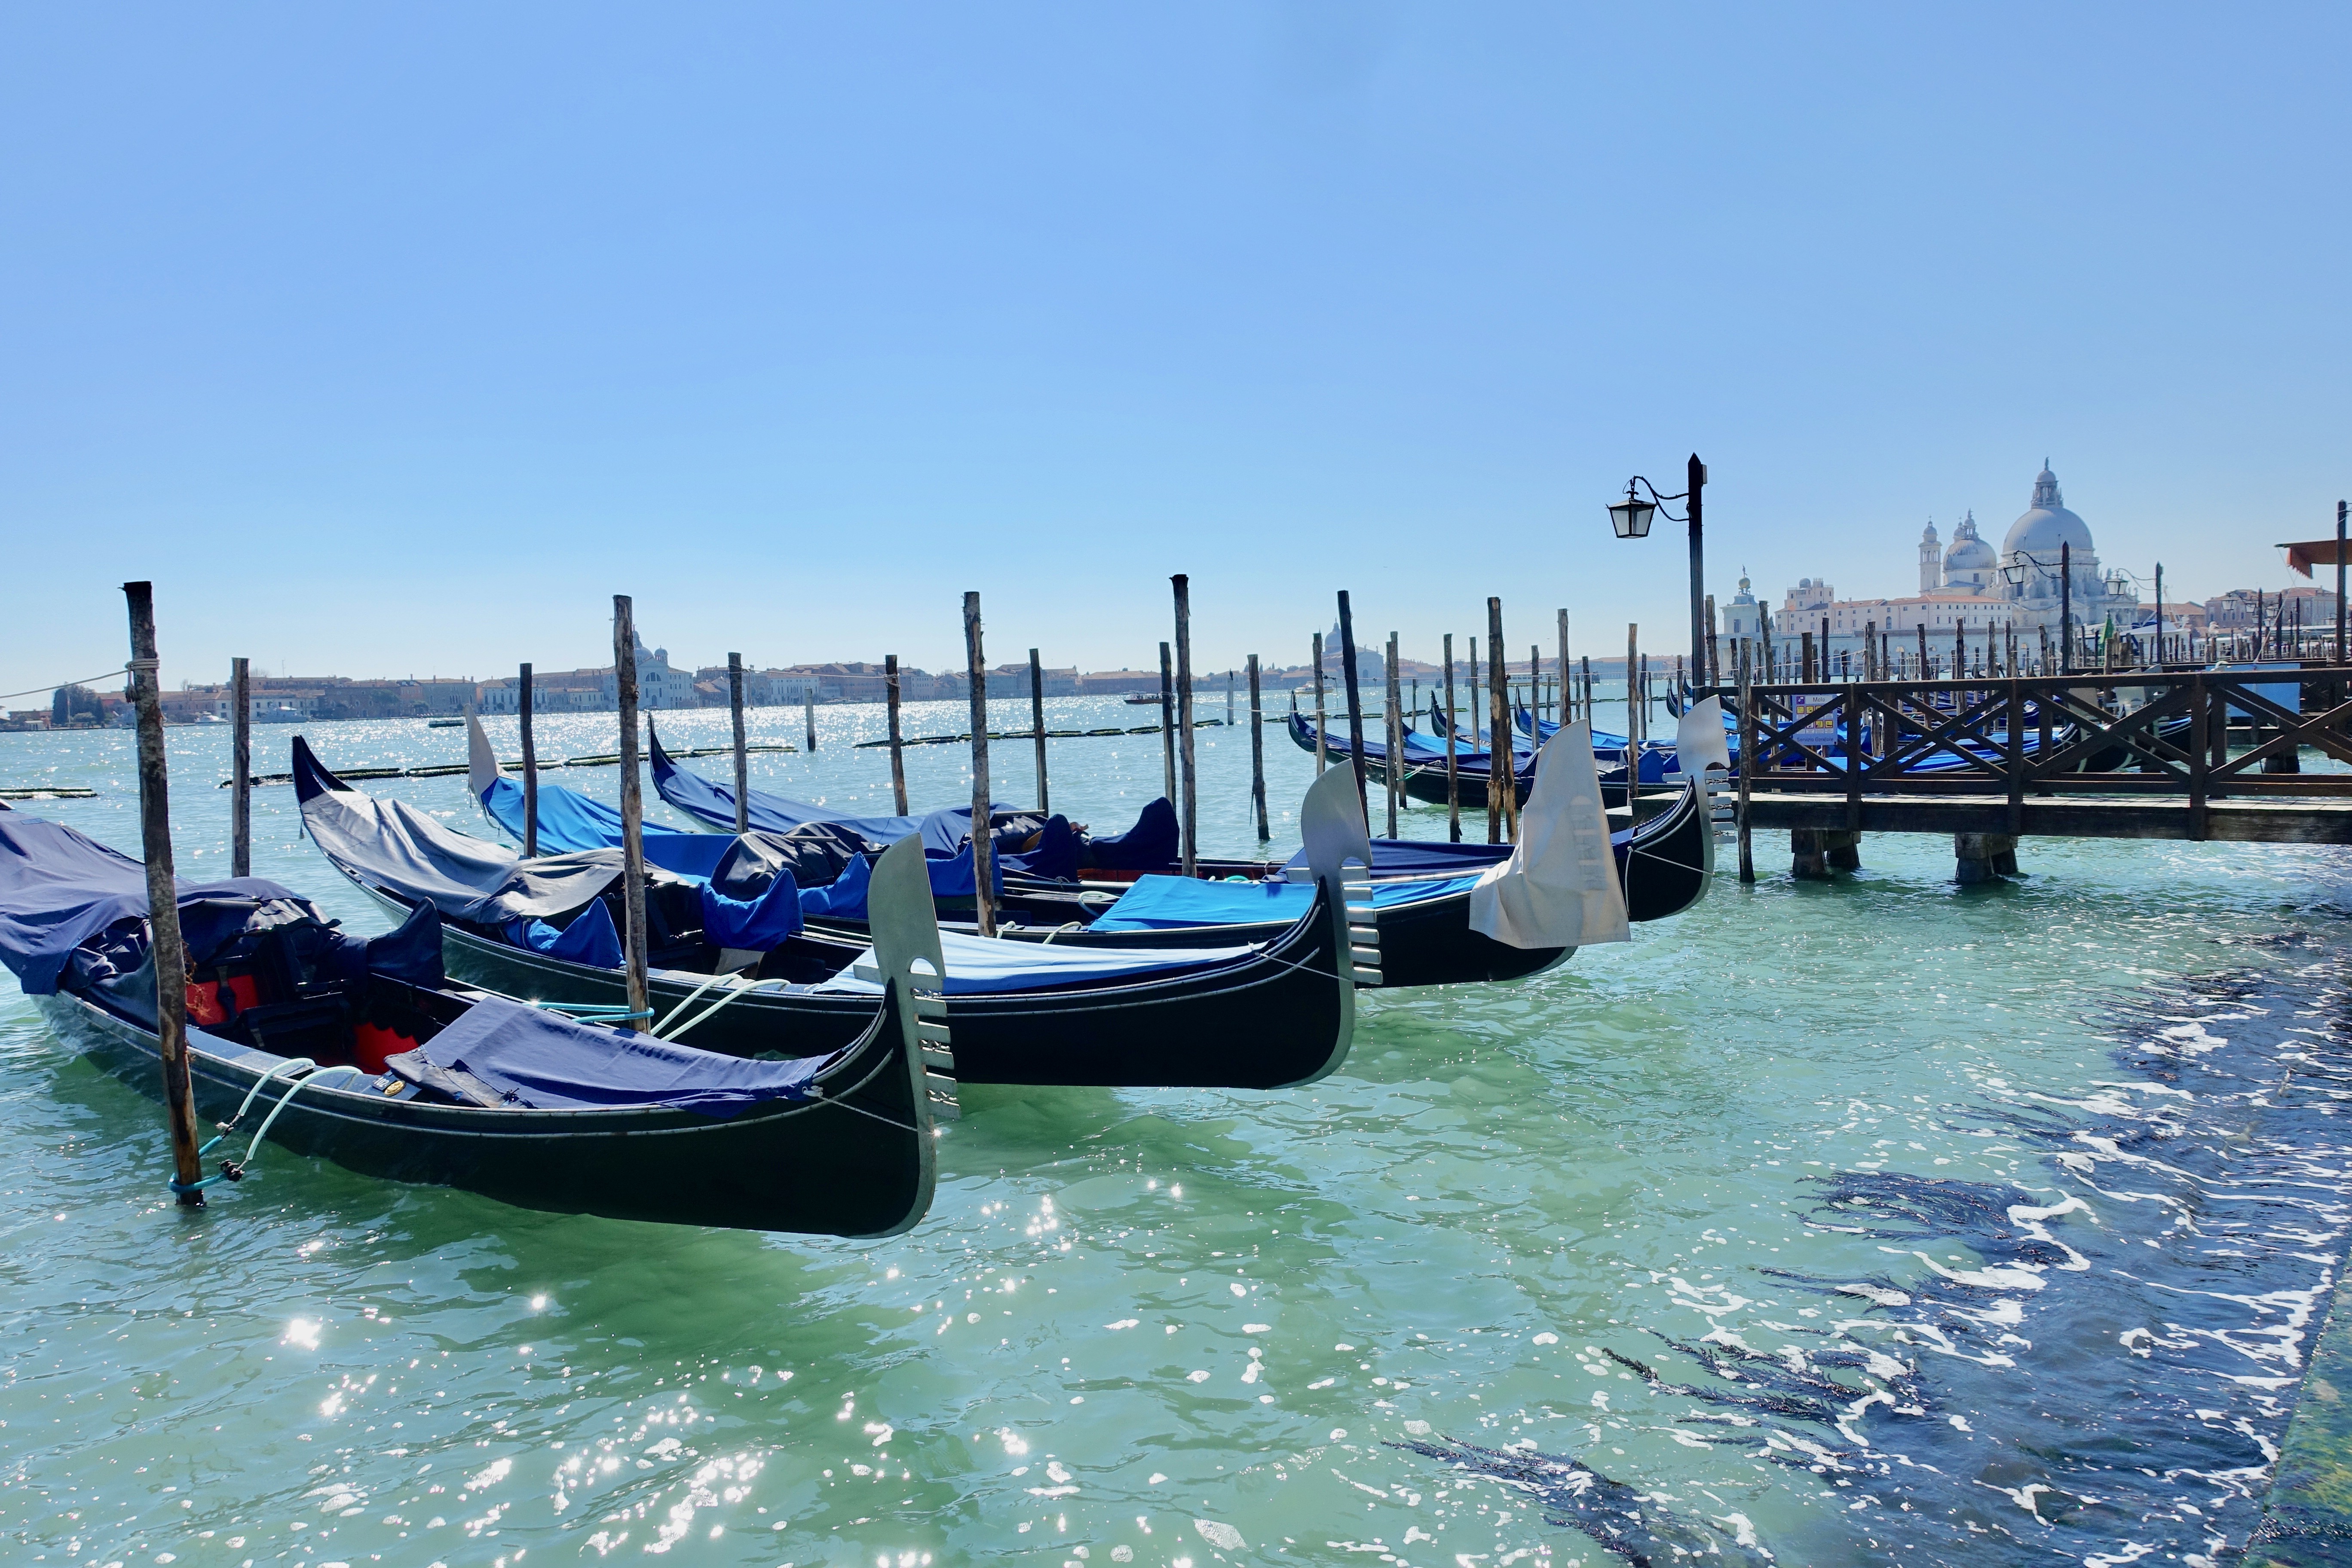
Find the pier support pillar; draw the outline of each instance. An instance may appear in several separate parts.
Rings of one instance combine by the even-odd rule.
[[[2000,834],[1955,833],[1956,879],[1962,885],[1990,882],[2003,877],[2020,874],[2016,858],[2017,836]]]
[[[1829,879],[1836,869],[1853,870],[1860,868],[1860,832],[1846,830],[1796,828],[1790,830],[1792,861],[1791,875],[1798,879]]]

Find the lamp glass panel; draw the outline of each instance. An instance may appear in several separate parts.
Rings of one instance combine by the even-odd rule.
[[[1643,538],[1647,536],[1655,509],[1652,503],[1630,498],[1611,505],[1609,509],[1616,535],[1620,538]]]

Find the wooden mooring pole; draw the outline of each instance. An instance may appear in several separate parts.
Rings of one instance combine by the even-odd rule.
[[[748,750],[744,706],[744,672],[740,652],[730,652],[728,657],[729,687],[733,758],[735,805],[735,831],[740,836],[749,832]]]
[[[909,814],[903,757],[903,737],[901,721],[901,685],[898,655],[886,655],[886,697],[888,744],[895,813],[902,816]]]
[[[1047,746],[1043,709],[1042,671],[1038,650],[1033,647],[1029,651],[1033,729],[1034,736],[1037,811],[1042,816],[1050,814],[1047,775]]]
[[[1738,879],[1744,885],[1755,882],[1750,819],[1750,778],[1758,760],[1758,727],[1754,706],[1753,683],[1754,670],[1747,640],[1742,638],[1738,657],[1739,702],[1739,752],[1738,762],[1737,827]]]
[[[1171,574],[1175,626],[1180,772],[1182,789],[1181,816],[1181,874],[1189,879],[1197,874],[1198,828],[1194,714],[1189,618],[1189,577],[1185,574]]]
[[[963,623],[967,651],[972,767],[971,841],[973,852],[977,935],[989,938],[996,934],[992,858],[992,813],[989,777],[987,696],[980,595],[975,590],[963,595]]]
[[[1461,838],[1459,779],[1456,753],[1457,742],[1454,717],[1454,670],[1453,634],[1444,636],[1444,694],[1446,721],[1444,728],[1447,786],[1448,841],[1459,843]]]
[[[537,858],[537,811],[538,791],[534,726],[534,679],[532,663],[521,663],[519,671],[518,710],[523,777],[525,826],[523,853],[526,858]]]
[[[174,1167],[173,1188],[182,1207],[203,1207],[202,1173],[186,1039],[186,957],[177,910],[177,891],[169,818],[168,780],[161,700],[159,656],[151,583],[125,583],[131,655],[127,667],[137,721],[141,819],[157,995],[157,1037]]]
[[[1163,755],[1163,794],[1174,810],[1181,805],[1176,782],[1176,710],[1173,670],[1171,644],[1164,641],[1160,644]]]
[[[1258,840],[1262,845],[1271,840],[1264,772],[1264,730],[1259,657],[1253,652],[1246,658],[1251,736],[1252,798],[1255,809]]]
[[[1398,635],[1392,631],[1388,637],[1385,654],[1384,733],[1384,776],[1386,786],[1387,837],[1397,838],[1399,803],[1402,795],[1404,762],[1402,752],[1402,693],[1398,669]]]
[[[819,749],[814,716],[814,678],[803,688],[804,736],[807,752],[813,754]]]
[[[1313,634],[1313,671],[1314,713],[1316,729],[1315,761],[1316,775],[1319,778],[1328,767],[1328,721],[1324,669],[1324,649],[1323,634],[1319,631]]]
[[[1569,613],[1564,607],[1557,611],[1559,719],[1564,725],[1573,718],[1573,693],[1571,688]]]
[[[1500,597],[1490,596],[1487,601],[1488,669],[1490,735],[1488,781],[1489,843],[1516,842],[1516,756],[1508,703],[1507,667],[1505,661]]]
[[[231,836],[232,878],[244,878],[251,876],[251,717],[249,658],[233,657],[231,688],[234,710],[232,750],[233,780]]]
[[[1351,765],[1361,811],[1367,823],[1370,819],[1367,769],[1363,752],[1363,731],[1359,673],[1349,592],[1341,589],[1338,594],[1338,610],[1343,667],[1343,685],[1348,710],[1351,745]]]
[[[638,687],[632,597],[616,595],[614,599],[614,635],[619,730],[620,792],[624,857],[625,945],[628,1026],[637,1032],[648,1032],[651,1024],[648,980],[648,928],[642,825],[643,805],[638,748]]]

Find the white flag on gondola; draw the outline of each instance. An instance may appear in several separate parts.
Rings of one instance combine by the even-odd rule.
[[[1520,840],[1508,859],[1484,873],[1469,896],[1470,928],[1499,942],[1523,949],[1569,947],[1630,940],[1626,904],[1617,873],[1588,721],[1563,726],[1541,749],[1528,801],[1522,814]]]
[[[1680,771],[1689,776],[1699,776],[1708,765],[1729,769],[1731,764],[1719,696],[1708,696],[1686,709],[1678,721],[1676,738],[1677,761]]]

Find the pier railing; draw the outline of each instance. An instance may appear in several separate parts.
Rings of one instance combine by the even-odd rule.
[[[1742,792],[1843,795],[1858,809],[1863,795],[2006,795],[2015,816],[2027,796],[2068,794],[2186,795],[2193,815],[2209,801],[2228,796],[2352,796],[2352,773],[2300,773],[2299,753],[2307,747],[2352,769],[2352,666],[2306,666],[2301,669],[2233,672],[2149,669],[1938,680],[1829,681],[1751,686],[1738,718]],[[1717,688],[1730,710],[1738,711],[1739,689]]]

